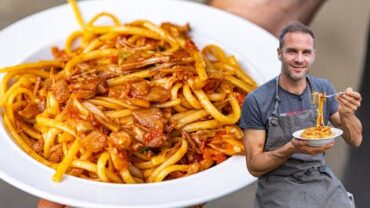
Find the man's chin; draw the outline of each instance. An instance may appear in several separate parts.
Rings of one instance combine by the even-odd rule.
[[[299,81],[306,78],[306,74],[302,74],[304,75],[291,75],[290,77],[295,81]]]

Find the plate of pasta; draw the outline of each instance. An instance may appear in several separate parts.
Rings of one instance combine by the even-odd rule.
[[[343,131],[340,129],[332,127],[325,125],[324,120],[324,104],[326,100],[326,95],[325,93],[317,92],[313,92],[312,95],[312,103],[317,105],[316,125],[312,127],[304,128],[306,129],[299,130],[293,133],[293,137],[297,139],[303,140],[307,140],[310,147],[311,146],[321,146],[329,143],[335,140],[335,139],[343,134]]]
[[[343,131],[340,129],[328,126],[320,126],[318,127],[312,127],[300,130],[293,133],[293,137],[297,139],[303,140],[307,140],[310,146],[321,146],[329,143],[335,140],[335,139],[343,134]]]
[[[244,97],[259,85],[279,74],[279,64],[275,57],[276,39],[265,31],[253,24],[225,12],[196,3],[166,0],[154,1],[122,1],[114,0],[77,2],[70,0],[68,4],[49,9],[19,21],[0,32],[0,45],[13,50],[1,51],[0,69],[1,76],[0,99],[2,121],[0,127],[0,178],[33,195],[76,207],[184,207],[206,202],[233,192],[255,181],[246,169],[244,156],[243,131],[237,126]],[[239,31],[232,34],[226,31]]]

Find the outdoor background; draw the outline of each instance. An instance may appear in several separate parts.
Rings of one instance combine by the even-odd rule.
[[[367,28],[369,24],[370,4],[370,0],[357,0],[353,1],[343,0],[330,0],[324,4],[311,24],[311,28],[314,32],[316,37],[316,46],[317,50],[316,61],[311,72],[312,75],[323,77],[332,81],[338,92],[349,86],[358,89],[363,67],[367,34]],[[42,10],[65,3],[65,0],[0,0],[0,30],[20,19]],[[37,202],[37,198],[21,191],[0,180],[0,207],[15,208],[24,207],[22,208],[36,207]],[[207,202],[206,208],[245,208],[252,207],[256,184],[252,185],[232,194],[208,203]],[[348,147],[342,140],[338,139],[336,144],[332,150],[327,154],[327,162],[335,172],[339,179],[343,180],[343,175],[347,160],[348,152]],[[10,50],[3,47],[2,50]]]

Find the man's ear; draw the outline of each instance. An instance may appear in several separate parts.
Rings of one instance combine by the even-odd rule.
[[[277,48],[277,55],[279,60],[283,59],[282,58],[282,56],[281,49],[279,48]]]
[[[313,52],[312,63],[314,63],[316,55],[316,50],[314,48]]]

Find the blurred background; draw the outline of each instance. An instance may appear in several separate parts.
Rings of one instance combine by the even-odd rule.
[[[358,90],[364,66],[365,53],[370,13],[370,0],[364,0],[349,1],[345,0],[332,0],[324,3],[311,24],[311,29],[315,32],[317,53],[315,63],[311,72],[312,75],[319,76],[331,80],[338,91],[344,90],[347,86]],[[65,0],[0,0],[0,30],[15,22],[36,12],[65,3]],[[0,179],[0,207],[14,208],[25,207],[36,207],[37,202],[37,198],[15,188]],[[205,206],[208,208],[246,208],[253,206],[254,194],[256,190],[256,183],[234,193],[210,202]],[[328,153],[326,158],[327,162],[342,182],[344,178],[344,173],[348,159],[349,148],[342,140],[338,139],[336,144],[332,150]],[[357,205],[364,204],[370,204],[370,197],[368,202],[363,201],[359,202],[356,201]],[[346,183],[350,183],[347,179]],[[364,178],[362,180],[369,180]]]

